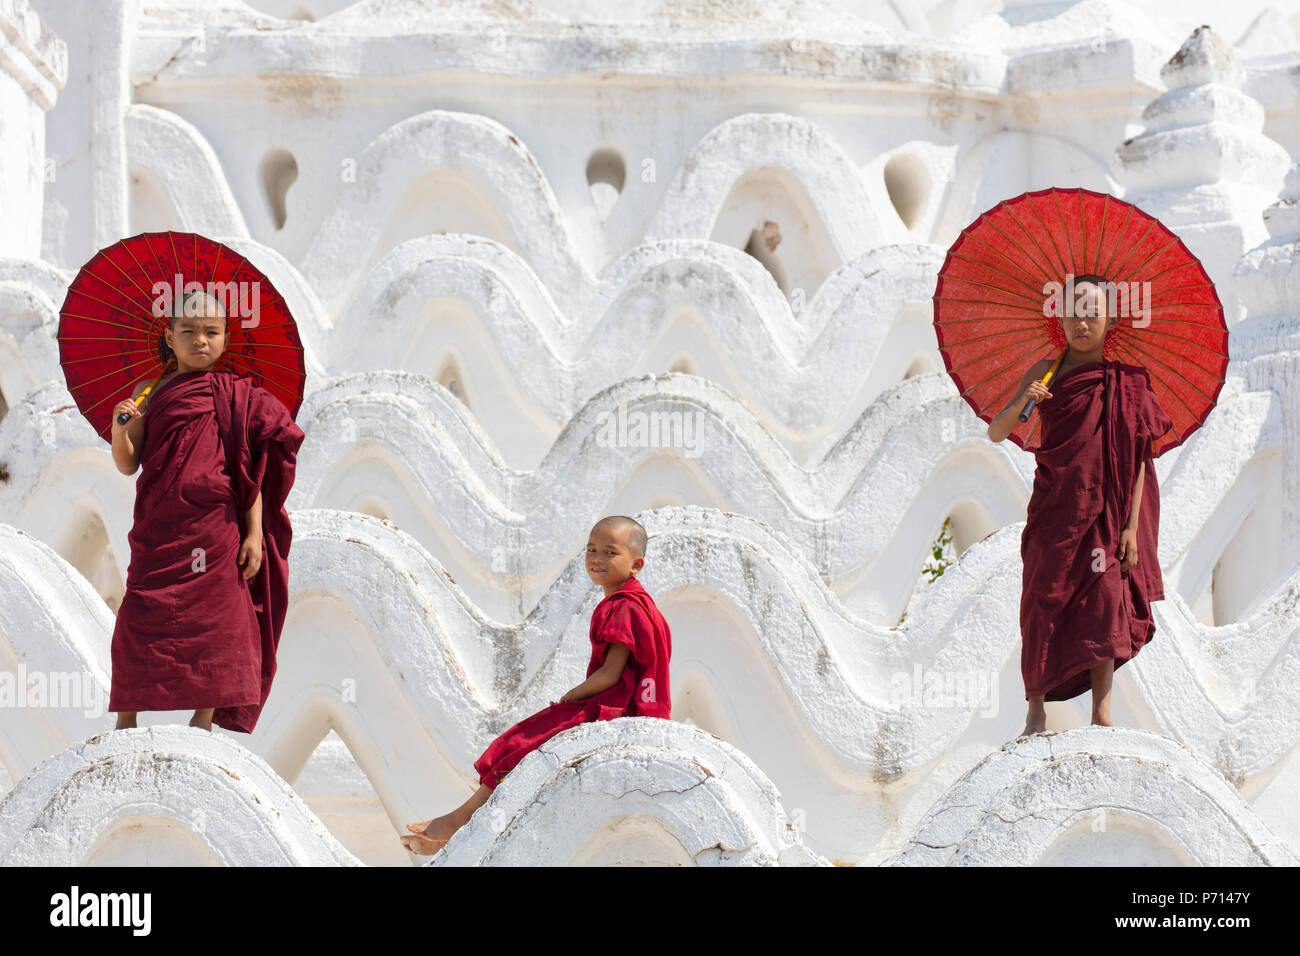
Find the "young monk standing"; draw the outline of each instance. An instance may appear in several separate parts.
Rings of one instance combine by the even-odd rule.
[[[109,710],[117,713],[117,729],[136,727],[138,711],[193,709],[190,726],[251,732],[269,693],[275,670],[275,653],[287,603],[287,561],[292,531],[283,505],[294,479],[297,451],[305,436],[282,403],[248,378],[212,368],[225,349],[227,316],[222,303],[206,293],[190,293],[174,304],[171,323],[159,345],[164,363],[174,355],[177,367],[156,384],[144,414],[135,403],[146,382],[113,410],[112,453],[119,471],[130,476],[139,466],[126,593],[117,615],[111,648],[112,670]],[[116,423],[121,413],[131,416],[126,425]]]
[[[1110,726],[1110,695],[1114,669],[1134,657],[1155,632],[1150,603],[1165,597],[1158,557],[1159,492],[1150,450],[1173,424],[1154,397],[1145,368],[1102,358],[1103,341],[1119,320],[1108,312],[1103,276],[1079,276],[1073,285],[1080,300],[1072,315],[1062,309],[1061,324],[1069,349],[1049,389],[1040,383],[1052,363],[1044,359],[1025,371],[1012,402],[988,426],[989,439],[1000,442],[1009,435],[1026,400],[1035,399],[1042,418],[1034,485],[1021,542],[1023,566],[1021,605],[1022,669],[1029,709],[1022,736],[1046,730],[1045,701],[1068,700],[1092,688],[1092,724]]]
[[[591,652],[586,679],[546,708],[516,724],[492,742],[474,766],[481,784],[461,807],[433,820],[407,825],[412,834],[400,837],[403,845],[416,854],[435,854],[490,796],[499,781],[529,753],[560,732],[586,722],[630,716],[670,718],[669,665],[672,637],[667,623],[635,575],[643,568],[647,537],[644,526],[628,516],[610,516],[601,519],[591,530],[586,552],[586,571],[593,582],[603,588],[605,596],[593,611],[589,632]]]

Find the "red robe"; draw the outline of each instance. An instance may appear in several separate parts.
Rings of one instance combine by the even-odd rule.
[[[589,631],[591,655],[587,671],[588,678],[602,666],[612,643],[629,647],[629,658],[619,681],[604,692],[579,701],[553,704],[521,721],[493,741],[474,765],[482,784],[492,788],[529,753],[560,732],[586,722],[630,716],[670,718],[669,664],[671,653],[670,628],[651,597],[633,575],[616,592],[603,599],[593,611]]]
[[[251,733],[269,693],[275,670],[275,656],[288,599],[288,565],[291,530],[284,503],[294,480],[297,450],[305,437],[282,403],[245,376],[209,370],[176,374],[151,396],[146,412],[146,435],[141,447],[126,593],[118,612],[112,642],[111,712],[215,708],[214,723],[229,730]],[[244,519],[261,489],[264,554],[258,574],[246,582],[237,563]]]
[[[1041,694],[1049,701],[1070,699],[1091,688],[1089,668],[1113,659],[1117,668],[1137,654],[1155,632],[1151,603],[1164,598],[1162,573],[1158,562],[1159,490],[1150,447],[1173,425],[1150,389],[1148,374],[1143,367],[1106,360],[1077,365],[1049,384],[1054,397],[1035,406],[1042,418],[1034,485],[1021,542],[1023,569],[1021,602],[1022,666],[1026,698]],[[1120,532],[1127,521],[1138,469],[1145,462],[1137,537],[1138,564],[1123,572],[1119,558]]]

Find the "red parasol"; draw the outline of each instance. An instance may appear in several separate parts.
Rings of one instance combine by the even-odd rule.
[[[1152,445],[1153,457],[1181,443],[1201,425],[1215,404],[1226,374],[1228,334],[1217,292],[1201,264],[1176,235],[1141,209],[1108,195],[1080,188],[1049,188],[1002,201],[961,232],[941,268],[934,296],[934,324],[941,354],[961,394],[984,422],[990,422],[1005,408],[1026,369],[1042,358],[1059,359],[1067,348],[1057,307],[1073,287],[1071,276],[1098,275],[1117,286],[1120,320],[1103,341],[1102,358],[1146,367],[1155,396],[1175,426]],[[1024,449],[1036,450],[1039,439],[1039,416],[1031,415],[1027,423],[1018,422],[1009,437]],[[1062,297],[1049,305],[1049,282],[1063,285]]]
[[[75,276],[63,304],[58,333],[61,365],[70,391],[80,409],[101,437],[111,441],[111,412],[120,401],[130,397],[138,380],[155,379],[167,369],[157,345],[170,320],[171,305],[178,295],[198,288],[214,294],[227,308],[226,348],[212,368],[251,377],[297,416],[306,380],[302,342],[288,306],[269,280],[244,257],[218,242],[192,233],[164,232],[134,235],[98,252]]]

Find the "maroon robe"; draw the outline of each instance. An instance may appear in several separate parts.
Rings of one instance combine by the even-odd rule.
[[[228,372],[207,370],[177,373],[153,394],[146,409],[146,431],[140,454],[126,593],[117,615],[112,642],[111,712],[215,708],[214,723],[229,730],[251,733],[269,693],[275,670],[275,655],[288,601],[288,565],[291,530],[284,503],[294,479],[297,451],[305,436],[283,404],[248,378]],[[258,574],[246,581],[237,563],[246,514],[261,490],[262,500],[263,556]]]
[[[601,693],[578,701],[555,703],[516,724],[493,741],[474,765],[482,784],[494,789],[501,779],[529,753],[560,732],[586,722],[630,716],[670,718],[669,661],[672,653],[670,628],[650,596],[633,575],[617,591],[601,600],[593,612],[589,629],[591,653],[586,676],[590,677],[603,665],[612,643],[629,647],[629,657],[619,681]]]
[[[1105,359],[1076,366],[1048,384],[1053,397],[1036,405],[1042,418],[1034,485],[1021,542],[1023,569],[1021,602],[1022,666],[1026,698],[1041,694],[1049,701],[1072,699],[1091,687],[1089,668],[1113,659],[1117,668],[1137,654],[1155,632],[1151,603],[1164,598],[1162,573],[1158,562],[1159,490],[1150,447],[1173,425],[1151,390],[1146,369]],[[1138,469],[1145,462],[1138,528],[1138,564],[1124,572],[1119,557],[1120,532],[1127,522]]]

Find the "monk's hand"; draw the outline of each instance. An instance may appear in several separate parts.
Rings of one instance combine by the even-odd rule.
[[[1052,393],[1042,384],[1040,380],[1033,380],[1026,387],[1019,402],[1017,403],[1018,407],[1022,407],[1028,400],[1033,399],[1039,404],[1052,397]]]
[[[257,574],[261,566],[263,548],[262,537],[260,533],[245,537],[242,542],[238,554],[238,563],[242,571],[242,577],[246,580],[250,579]]]
[[[1126,572],[1138,564],[1138,541],[1136,528],[1125,527],[1121,532],[1120,537],[1119,555],[1121,560],[1121,570]]]
[[[125,431],[130,422],[125,425],[119,425],[117,419],[119,415],[126,414],[132,419],[142,417],[143,413],[138,408],[133,399],[126,399],[118,404],[113,410],[111,418],[111,435],[115,436]]]

